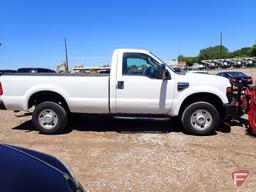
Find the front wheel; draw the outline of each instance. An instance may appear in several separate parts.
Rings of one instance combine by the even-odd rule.
[[[68,120],[68,115],[66,110],[60,105],[56,103],[52,102],[43,102],[36,106],[36,107],[32,115],[32,120],[34,127],[42,133],[47,134],[52,134],[59,133],[64,130],[67,124]]]
[[[217,110],[212,104],[205,102],[197,102],[188,106],[184,111],[181,118],[183,126],[185,130],[188,134],[197,135],[208,135],[214,132],[218,127],[219,126],[220,118],[219,114]]]

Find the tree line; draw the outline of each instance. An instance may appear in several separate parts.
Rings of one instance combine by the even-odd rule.
[[[202,49],[200,51],[198,55],[199,56],[192,57],[188,57],[181,55],[178,56],[178,61],[186,61],[187,65],[190,65],[194,63],[199,63],[203,60],[216,59],[235,58],[250,57],[256,57],[256,44],[255,44],[251,47],[244,47],[235,51],[231,52],[224,46],[219,45]]]

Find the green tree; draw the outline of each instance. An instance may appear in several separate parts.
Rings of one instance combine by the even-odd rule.
[[[233,58],[234,57],[249,57],[251,53],[252,48],[250,47],[245,47],[240,49],[239,49],[230,53],[229,56],[229,57]]]
[[[223,46],[217,45],[219,46],[210,47],[200,50],[199,57],[200,60],[215,59],[220,59],[221,57],[223,58],[227,58],[229,54],[228,49],[224,46]]]
[[[194,63],[198,63],[199,62],[199,58],[197,57],[185,57],[186,64],[188,65],[192,65]]]
[[[251,55],[249,56],[256,57],[256,44],[254,44],[251,49],[250,54]]]
[[[185,61],[185,57],[183,55],[179,55],[177,59],[180,63],[180,61]]]
[[[226,58],[230,58],[237,57],[237,58],[242,57],[256,57],[256,43],[251,47],[244,47],[240,49],[236,50],[232,52],[229,52],[227,48],[224,46],[221,47],[220,45],[212,47],[201,49],[199,55],[195,57],[186,57],[182,55],[179,55],[178,57],[178,61],[182,61],[185,60],[187,65],[191,65],[194,63],[199,63],[203,60],[214,59]],[[221,53],[222,51],[222,55]]]

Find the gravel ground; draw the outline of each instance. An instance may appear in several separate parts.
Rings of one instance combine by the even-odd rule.
[[[33,130],[30,116],[17,118],[13,112],[0,111],[0,142],[20,146],[36,150],[50,154],[61,159],[69,165],[73,170],[78,179],[87,191],[169,191],[236,191],[231,176],[231,172],[244,168],[250,169],[252,172],[245,184],[238,191],[250,191],[254,192],[256,189],[256,138],[246,134],[246,129],[240,125],[228,126],[223,124],[220,129],[214,135],[202,137],[187,135],[180,131],[180,126],[172,121],[146,121],[116,120],[105,118],[96,119],[94,118],[79,117],[73,118],[70,124],[71,131],[61,135],[43,135]]]

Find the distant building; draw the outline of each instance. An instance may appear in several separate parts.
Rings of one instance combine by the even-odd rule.
[[[168,61],[165,63],[175,68],[185,68],[186,66],[186,61],[182,61],[172,60],[173,61]]]
[[[111,67],[108,65],[101,66],[97,67],[86,67],[83,65],[76,65],[72,70],[71,72],[74,73],[83,73],[98,74],[109,74],[110,72]]]
[[[86,73],[86,69],[84,65],[77,65],[73,67],[71,71],[71,73]]]

